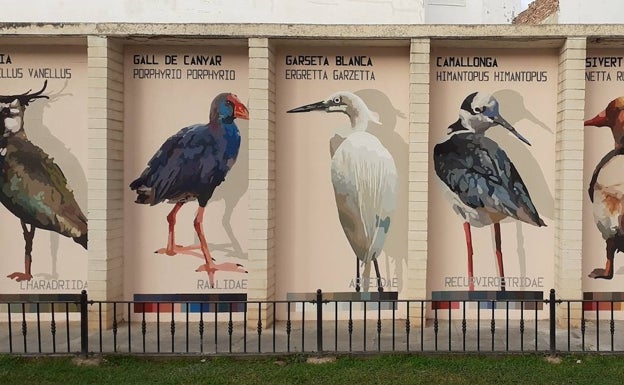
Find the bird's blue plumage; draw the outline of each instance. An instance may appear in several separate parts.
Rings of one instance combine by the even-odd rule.
[[[490,211],[497,211],[504,215],[523,220],[528,219],[536,225],[544,225],[529,195],[528,191],[517,170],[505,152],[492,140],[482,135],[469,132],[461,132],[453,135],[445,142],[438,144],[434,147],[434,167],[437,175],[461,201],[465,205],[474,209],[486,209]],[[522,218],[517,215],[521,212],[529,217]]]
[[[166,200],[179,201],[197,198],[201,206],[205,206],[217,186],[222,183],[226,175],[236,161],[241,141],[240,133],[234,121],[232,105],[226,101],[225,94],[221,94],[215,100],[211,109],[211,118],[209,124],[196,124],[184,128],[166,140],[148,163],[147,167],[139,177],[130,184],[130,188],[137,191],[137,203],[148,203],[153,205]]]

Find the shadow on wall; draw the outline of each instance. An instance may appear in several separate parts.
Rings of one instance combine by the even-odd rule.
[[[391,225],[384,247],[386,258],[381,264],[391,277],[399,278],[399,291],[403,290],[405,284],[402,280],[404,270],[407,266],[407,245],[408,215],[408,187],[407,180],[409,160],[408,144],[399,133],[395,131],[398,119],[407,119],[406,113],[400,111],[395,108],[387,95],[376,89],[363,89],[353,93],[362,98],[371,111],[378,113],[381,125],[371,124],[368,129],[370,133],[377,137],[390,153],[394,159],[399,179],[395,212],[393,213]],[[395,271],[391,272],[390,259],[394,262]]]
[[[46,92],[50,99],[39,99],[26,107],[24,115],[24,129],[29,140],[44,150],[55,162],[60,168],[67,180],[68,187],[73,190],[75,198],[83,213],[87,214],[87,179],[83,168],[78,159],[66,145],[54,135],[44,123],[44,115],[46,110],[54,107],[54,103],[63,98],[74,96],[70,93],[62,93],[68,83],[65,83],[62,89],[55,93]],[[41,231],[37,234],[48,233],[50,238],[50,251],[52,271],[48,273],[40,273],[35,275],[46,279],[58,279],[57,267],[59,242],[60,235],[53,231]],[[72,117],[67,117],[68,130],[76,129],[71,127]]]
[[[491,129],[489,135],[496,140],[514,163],[527,187],[532,200],[541,216],[554,220],[554,198],[551,192],[541,167],[531,147],[520,141],[505,130],[497,128]],[[531,142],[538,141],[539,137],[529,138],[522,128],[522,121],[526,120],[540,127],[552,135],[555,132],[526,108],[523,96],[515,90],[505,89],[496,92],[492,95],[500,102],[502,116],[523,135]],[[525,238],[521,222],[514,220],[516,231],[517,251],[521,276],[526,276],[527,264],[527,258],[524,243]],[[495,248],[494,241],[492,241],[492,248]]]

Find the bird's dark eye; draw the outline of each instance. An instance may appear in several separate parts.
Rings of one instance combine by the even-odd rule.
[[[339,97],[334,97],[333,100],[334,103],[337,104],[341,103],[341,97],[337,96]]]

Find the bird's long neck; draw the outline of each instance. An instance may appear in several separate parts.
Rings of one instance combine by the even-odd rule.
[[[350,118],[351,128],[354,131],[366,131],[368,127],[368,124],[369,120],[367,115],[365,114],[351,113],[353,114],[348,114],[349,118]]]

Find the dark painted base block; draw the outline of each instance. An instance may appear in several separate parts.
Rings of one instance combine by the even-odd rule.
[[[481,309],[491,309],[540,310],[543,308],[543,303],[544,295],[543,291],[432,291],[432,305],[433,309],[459,309],[462,302],[469,306],[473,304]]]
[[[622,311],[622,302],[624,302],[624,292],[583,292],[583,310],[588,311],[597,311],[595,310],[604,311]]]

